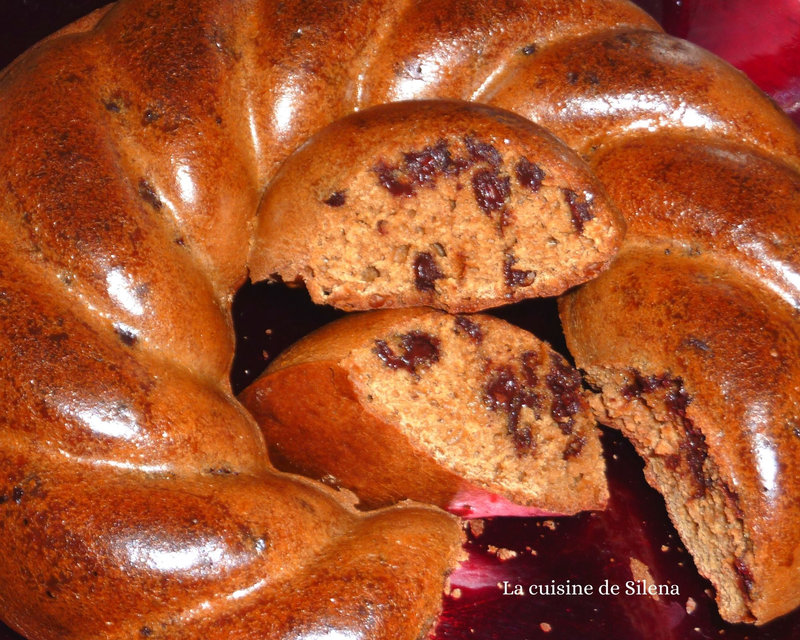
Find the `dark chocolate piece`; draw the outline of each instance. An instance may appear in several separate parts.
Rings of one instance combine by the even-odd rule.
[[[375,340],[376,347],[374,351],[387,367],[394,369],[404,369],[416,375],[418,367],[429,366],[439,360],[440,350],[440,340],[434,336],[420,331],[412,331],[400,337],[401,354],[397,355],[385,340]]]
[[[455,318],[456,331],[461,330],[469,336],[475,344],[480,344],[483,339],[483,334],[480,326],[466,316],[460,315]]]
[[[537,165],[531,162],[523,156],[517,163],[515,167],[515,172],[518,182],[523,186],[529,189],[533,192],[537,192],[540,188],[545,177],[544,171]]]
[[[421,291],[435,291],[435,280],[444,278],[444,275],[438,266],[434,257],[429,252],[422,252],[416,254],[413,265],[416,288]]]
[[[571,218],[573,226],[579,233],[583,233],[585,223],[593,219],[595,215],[591,212],[590,201],[592,196],[588,193],[582,201],[577,193],[569,189],[562,189],[563,193],[571,211]]]
[[[582,394],[582,381],[579,372],[570,366],[556,354],[551,354],[551,366],[550,371],[545,378],[546,385],[552,395],[551,415],[565,434],[571,434],[574,421],[573,416],[580,412],[585,404]]]

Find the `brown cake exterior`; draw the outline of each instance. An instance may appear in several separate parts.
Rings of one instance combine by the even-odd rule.
[[[32,49],[0,74],[0,207],[0,351],[4,416],[0,443],[0,519],[5,547],[0,560],[0,613],[4,621],[32,639],[103,637],[267,637],[348,632],[370,638],[417,638],[436,614],[442,585],[457,556],[460,530],[450,517],[426,507],[401,507],[362,517],[339,494],[273,473],[259,428],[233,397],[227,380],[233,345],[229,307],[234,290],[247,278],[259,202],[281,163],[310,136],[341,117],[388,101],[441,98],[491,103],[546,126],[589,160],[635,138],[656,146],[677,132],[701,154],[733,143],[756,166],[774,163],[776,185],[798,167],[798,137],[790,121],[738,73],[697,49],[663,34],[637,7],[622,1],[499,0],[493,3],[228,0],[122,0]],[[630,432],[656,468],[663,449],[648,449],[653,430],[669,432],[665,469],[650,472],[655,484],[700,513],[701,535],[686,533],[688,546],[718,588],[726,619],[766,621],[795,606],[800,578],[797,534],[795,332],[791,242],[768,226],[762,241],[716,263],[631,234],[631,243],[608,274],[564,303],[564,320],[575,358],[606,390],[607,419]],[[647,194],[684,161],[665,163],[640,189]],[[650,397],[655,410],[626,425],[623,415],[640,410]],[[629,184],[610,164],[602,182]],[[731,178],[711,171],[706,194]],[[760,191],[744,160],[741,180]],[[374,563],[371,549],[385,550],[388,564]],[[629,224],[639,215],[618,201]],[[672,509],[679,523],[693,521]],[[333,612],[331,597],[345,604]]]

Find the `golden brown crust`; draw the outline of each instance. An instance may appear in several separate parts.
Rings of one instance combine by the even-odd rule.
[[[556,42],[611,28],[630,28],[660,31],[659,25],[641,9],[630,2],[615,0],[564,2],[560,0],[500,0],[490,3],[453,3],[448,0],[407,0],[397,22],[372,46],[365,76],[359,87],[359,108],[393,101],[438,98],[465,99],[482,102],[496,82],[508,75],[508,71]],[[502,31],[495,27],[503,24]]]
[[[613,200],[627,213],[630,230],[629,243],[644,243],[680,254],[705,255],[707,259],[727,264],[749,277],[757,279],[792,306],[800,305],[800,284],[796,275],[800,270],[800,248],[795,241],[796,211],[800,210],[800,174],[776,158],[761,154],[741,145],[689,135],[655,135],[629,138],[592,157],[592,166],[609,190]],[[648,188],[641,188],[646,179]]]
[[[269,472],[260,476],[210,473],[204,477],[142,481],[141,474],[107,472],[102,483],[90,479],[82,468],[77,473],[39,466],[19,468],[27,477],[19,482],[21,496],[6,518],[5,550],[16,558],[36,548],[36,561],[5,570],[12,596],[3,600],[8,623],[30,638],[83,637],[241,637],[255,633],[268,637],[284,630],[297,631],[324,622],[312,613],[326,610],[333,594],[343,603],[329,624],[342,634],[364,629],[363,606],[372,607],[375,600],[397,602],[402,608],[375,612],[376,637],[413,639],[438,609],[443,579],[457,561],[461,528],[432,509],[403,507],[362,517],[345,512],[337,496]],[[326,585],[318,582],[320,576],[335,573],[345,557],[349,561],[348,573]],[[392,555],[392,566],[373,562],[375,549]],[[303,625],[293,626],[287,612],[304,612]],[[224,636],[206,634],[215,621],[224,631]],[[407,545],[414,553],[400,552]]]
[[[549,129],[575,149],[587,156],[605,144],[615,145],[621,136],[637,136],[648,131],[692,133],[747,143],[783,158],[797,169],[800,152],[800,137],[791,120],[739,71],[695,45],[662,33],[622,29],[587,35],[575,40],[561,41],[533,56],[503,79],[486,98],[488,102],[523,115]]]
[[[231,293],[242,280],[259,190],[246,124],[230,95],[242,89],[233,37],[240,17],[232,3],[140,3],[115,4],[92,31],[92,20],[40,46],[16,62],[0,80],[0,145],[3,151],[0,347],[5,372],[0,394],[4,408],[0,492],[5,552],[1,561],[0,611],[7,623],[31,639],[91,637],[234,637],[300,632],[320,622],[334,589],[344,604],[329,624],[343,633],[362,633],[368,626],[373,637],[415,639],[438,611],[445,575],[454,568],[462,536],[456,520],[431,508],[407,506],[367,516],[356,513],[345,497],[305,481],[288,479],[272,471],[259,430],[230,393],[227,373],[234,345],[228,308]],[[346,554],[352,561],[347,574],[325,586],[314,581]],[[378,586],[381,601],[397,602],[397,607],[376,607],[366,622],[363,611],[377,601],[366,585]],[[373,563],[370,549],[384,549],[392,564]],[[306,620],[286,618],[302,606]]]

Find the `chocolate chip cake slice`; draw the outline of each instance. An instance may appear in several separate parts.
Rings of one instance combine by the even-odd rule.
[[[472,312],[530,297],[555,295],[600,273],[617,251],[625,228],[622,219],[582,160],[546,130],[514,114],[480,105],[449,101],[422,101],[391,104],[356,113],[324,129],[288,159],[267,190],[260,209],[258,230],[250,261],[252,278],[304,282],[313,300],[351,311],[424,305],[456,312]]]
[[[355,492],[365,508],[384,506],[408,498],[435,504],[466,515],[534,514],[539,513],[564,514],[604,507],[607,491],[600,442],[578,372],[550,347],[531,334],[500,319],[484,315],[452,315],[428,308],[379,311],[350,315],[307,336],[281,355],[240,397],[263,428],[276,466],[327,480]]]

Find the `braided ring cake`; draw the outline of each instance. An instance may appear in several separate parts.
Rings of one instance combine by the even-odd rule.
[[[262,262],[266,231],[258,219],[259,204],[283,162],[317,132],[350,114],[390,102],[440,100],[484,103],[545,127],[585,159],[624,218],[629,229],[619,256],[606,272],[562,298],[561,313],[569,348],[597,394],[592,400],[598,419],[624,431],[647,462],[648,480],[664,494],[671,517],[702,573],[712,581],[726,620],[765,623],[800,605],[800,402],[796,223],[800,138],[792,122],[742,75],[699,48],[666,35],[648,15],[624,0],[383,1],[120,0],[39,43],[0,74],[0,161],[3,167],[0,272],[0,396],[5,410],[0,438],[0,619],[32,640],[75,638],[417,638],[431,628],[446,578],[458,561],[462,534],[457,520],[435,508],[407,503],[364,514],[342,493],[272,470],[262,432],[231,392],[228,376],[234,345],[230,314],[231,298],[256,263],[260,278],[278,273]],[[483,153],[481,193],[502,194],[505,185]],[[444,284],[425,260],[413,266],[426,288]],[[583,221],[588,201],[561,191],[561,202]]]

